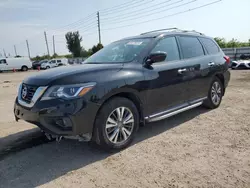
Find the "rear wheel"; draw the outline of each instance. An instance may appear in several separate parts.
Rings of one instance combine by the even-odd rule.
[[[27,71],[28,69],[28,67],[26,66],[22,66],[21,70],[23,71]]]
[[[94,137],[94,141],[104,149],[122,149],[128,146],[132,141],[139,126],[139,114],[137,109],[133,102],[125,98],[117,97],[104,104],[98,114],[95,122]]]
[[[50,69],[49,65],[48,67],[47,65],[46,69]]]
[[[222,100],[224,89],[222,82],[216,77],[215,77],[211,84],[208,94],[208,97],[204,103],[204,106],[208,108],[213,109],[219,107]]]

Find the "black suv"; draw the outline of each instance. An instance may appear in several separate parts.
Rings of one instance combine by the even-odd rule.
[[[211,109],[219,107],[230,78],[228,67],[230,60],[222,51],[213,39],[195,31],[187,31],[176,29],[166,29],[144,33],[138,36],[123,39],[112,43],[87,59],[83,65],[62,67],[40,73],[25,79],[20,86],[14,109],[16,120],[23,119],[38,126],[49,136],[59,138],[63,137],[95,142],[105,148],[112,149],[121,149],[129,145],[135,136],[140,124],[161,120],[190,109],[203,105]]]

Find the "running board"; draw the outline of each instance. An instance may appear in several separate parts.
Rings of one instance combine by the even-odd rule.
[[[202,105],[203,101],[196,103],[189,106],[187,106],[183,108],[167,113],[156,117],[150,117],[150,116],[145,118],[147,122],[153,122],[157,121],[162,120],[175,115],[188,110],[199,106]]]

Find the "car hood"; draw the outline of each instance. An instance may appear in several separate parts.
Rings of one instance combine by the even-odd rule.
[[[26,78],[23,82],[23,83],[31,85],[40,86],[46,86],[48,85],[52,82],[58,79],[77,74],[87,74],[92,73],[90,74],[95,74],[96,71],[112,70],[116,69],[118,70],[122,68],[123,66],[123,64],[84,64],[82,65],[68,66],[60,67],[43,71],[42,71],[31,76]]]

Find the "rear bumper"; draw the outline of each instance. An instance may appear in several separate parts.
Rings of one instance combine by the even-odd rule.
[[[224,88],[226,88],[227,87],[231,77],[231,74],[229,70],[227,70],[224,74]]]
[[[74,136],[79,135],[88,134],[92,135],[93,127],[95,119],[96,114],[99,108],[99,105],[95,103],[89,102],[84,101],[84,99],[70,100],[72,101],[66,100],[61,100],[45,101],[41,102],[39,101],[31,108],[27,108],[18,103],[18,100],[16,99],[14,107],[14,113],[16,120],[22,119],[37,126],[45,132],[53,135],[64,136]]]

